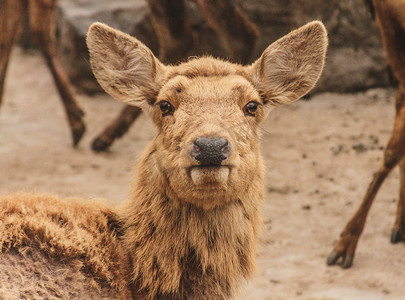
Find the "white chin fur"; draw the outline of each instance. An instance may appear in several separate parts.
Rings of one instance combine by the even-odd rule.
[[[228,178],[229,174],[229,168],[224,166],[220,167],[193,167],[191,170],[191,177],[193,181],[196,186],[213,185],[221,185],[225,184]]]

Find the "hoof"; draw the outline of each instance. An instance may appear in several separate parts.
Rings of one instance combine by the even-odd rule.
[[[399,242],[403,242],[405,241],[405,237],[401,234],[400,230],[397,229],[392,231],[391,239],[391,243],[394,244],[398,243]]]
[[[341,253],[340,253],[336,251],[334,249],[328,257],[327,260],[327,265],[330,266],[336,264],[336,263],[341,256]]]
[[[95,152],[99,152],[108,151],[109,147],[110,147],[111,143],[105,141],[98,137],[97,138],[93,140],[91,147]]]
[[[343,269],[346,269],[351,267],[353,263],[353,255],[348,255],[346,256],[345,256],[343,261],[341,265]]]
[[[73,142],[73,146],[76,147],[81,139],[86,130],[85,126],[83,125],[78,129],[76,129],[72,131]]]
[[[338,260],[341,258],[342,258],[342,262],[340,264],[343,269],[346,269],[351,267],[353,263],[353,260],[354,256],[352,255],[345,255],[342,253],[335,250],[333,250],[327,259],[327,265],[329,265],[329,266],[337,264]]]

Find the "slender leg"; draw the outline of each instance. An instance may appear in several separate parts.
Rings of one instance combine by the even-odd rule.
[[[396,218],[395,223],[393,227],[392,233],[391,240],[392,243],[396,243],[401,241],[405,241],[405,159],[404,157],[399,165],[400,169],[400,187],[399,198],[398,202]]]
[[[1,104],[4,91],[4,86],[7,68],[14,40],[17,32],[18,26],[26,11],[27,6],[27,2],[24,0],[2,0],[0,4],[0,104]]]
[[[391,239],[391,243],[396,243],[400,241],[405,241],[405,84],[404,82],[398,86],[397,93],[397,102],[396,102],[398,130],[400,130],[399,137],[402,141],[403,148],[402,149],[402,160],[399,165],[400,171],[400,189],[397,210],[396,220],[393,227]]]
[[[349,268],[352,264],[358,240],[364,228],[368,212],[379,189],[384,180],[389,173],[400,161],[404,159],[405,153],[405,97],[404,88],[399,87],[396,94],[397,112],[394,125],[394,128],[384,154],[383,164],[382,164],[372,180],[360,206],[341,234],[341,237],[335,246],[334,249],[327,259],[327,265],[333,265],[342,257],[342,268]],[[397,220],[396,226],[400,224],[403,217],[403,211],[404,199],[400,198],[399,208],[400,220]],[[404,196],[403,189],[403,185],[401,185],[401,197]],[[396,229],[401,229],[394,226],[393,237]],[[403,162],[401,166],[403,169]],[[401,179],[403,182],[403,175]],[[396,242],[397,237],[394,238]]]
[[[391,169],[391,167],[387,168],[384,163],[374,176],[373,180],[370,184],[361,204],[357,211],[348,223],[340,235],[341,237],[335,246],[334,249],[329,256],[327,260],[327,265],[334,265],[342,257],[342,268],[349,268],[352,264],[358,240],[363,230],[368,212],[381,185]]]
[[[224,42],[231,56],[232,60],[241,62],[243,64],[248,63],[254,48],[258,35],[257,27],[250,21],[248,17],[240,8],[235,0],[194,0],[207,21],[210,25],[219,35]]]
[[[104,130],[92,143],[92,149],[95,151],[106,151],[110,146],[116,138],[120,138],[127,132],[131,125],[141,113],[141,109],[133,106],[125,106],[117,118],[108,126]]]
[[[76,146],[80,140],[85,131],[85,126],[82,119],[83,115],[83,112],[78,105],[75,100],[71,85],[57,52],[57,48],[56,44],[52,18],[55,6],[55,0],[29,0],[30,6],[30,26],[33,36],[35,42],[40,49],[46,60],[47,64],[51,71],[58,90],[65,108],[68,120],[71,128],[73,140],[73,145]]]

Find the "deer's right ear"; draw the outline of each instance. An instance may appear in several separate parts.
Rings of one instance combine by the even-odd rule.
[[[153,54],[150,49],[138,40],[128,35],[101,23],[95,23],[90,26],[86,39],[90,54],[90,61],[95,77],[104,90],[113,97],[122,102],[148,110],[154,102],[161,86],[161,82],[165,72],[165,67]]]

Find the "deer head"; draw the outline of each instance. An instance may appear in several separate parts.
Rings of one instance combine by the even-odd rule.
[[[296,30],[278,40],[265,49],[260,58],[251,65],[244,66],[209,57],[195,58],[178,65],[163,65],[145,45],[135,38],[100,23],[93,24],[89,30],[87,39],[93,71],[98,81],[105,91],[118,100],[130,105],[141,107],[150,117],[158,129],[158,134],[150,146],[146,159],[149,166],[148,174],[160,182],[159,189],[171,199],[187,202],[206,209],[220,206],[240,198],[252,189],[262,189],[262,164],[259,151],[259,126],[273,107],[290,103],[297,100],[311,90],[322,72],[327,44],[327,34],[322,22],[314,21]]]

